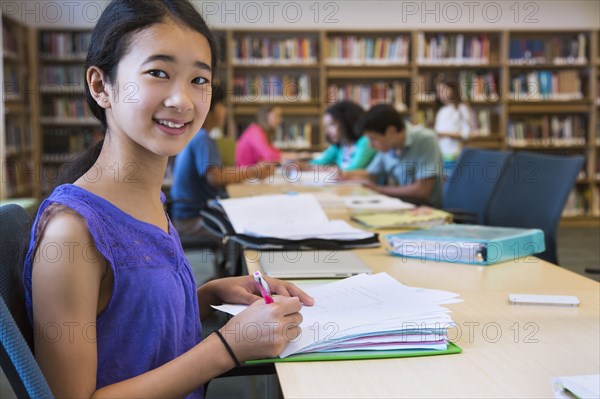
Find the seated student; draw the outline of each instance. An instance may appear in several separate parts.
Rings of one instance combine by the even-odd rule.
[[[328,142],[331,144],[323,153],[321,157],[310,162],[311,165],[336,165],[341,171],[347,171],[366,168],[377,152],[370,147],[368,138],[356,130],[356,124],[360,117],[364,114],[364,110],[357,104],[349,101],[342,101],[327,108],[323,117],[323,123]]]
[[[275,131],[282,123],[282,112],[280,107],[276,106],[264,106],[259,109],[257,117],[257,122],[252,124],[247,127],[239,138],[236,145],[236,165],[241,166],[247,166],[254,165],[261,161],[268,162],[280,162],[282,155],[280,151],[271,144],[270,139],[273,135]]]
[[[203,125],[200,130],[175,159],[173,167],[173,181],[171,189],[172,205],[172,222],[181,236],[195,235],[204,232],[199,215],[200,210],[206,207],[207,201],[218,197],[223,198],[228,196],[225,190],[225,185],[242,182],[247,179],[262,179],[273,173],[273,168],[262,164],[249,168],[223,167],[216,143],[207,133],[216,127],[223,128],[226,117],[225,99],[223,89],[213,85],[210,108]]]
[[[436,207],[441,206],[442,179],[442,160],[435,132],[421,126],[411,126],[406,127],[400,114],[390,105],[381,104],[373,107],[362,117],[358,127],[369,138],[371,146],[377,150],[377,154],[366,170],[349,172],[343,174],[344,179],[370,178],[365,184],[368,188],[385,195],[396,197],[412,202],[423,203]],[[383,180],[387,181],[387,185],[375,184]]]

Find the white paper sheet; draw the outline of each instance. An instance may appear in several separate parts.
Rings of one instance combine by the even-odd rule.
[[[415,208],[415,205],[400,200],[400,199],[382,195],[365,195],[363,196],[344,196],[343,198],[344,202],[349,209],[355,211],[368,211],[403,210]]]
[[[374,275],[362,274],[321,286],[306,290],[316,300],[313,307],[304,306],[301,311],[303,318],[301,335],[287,346],[281,355],[282,358],[301,351],[310,351],[322,345],[329,347],[332,340],[341,340],[362,337],[366,335],[379,333],[383,335],[406,330],[421,332],[424,337],[433,336],[439,337],[431,344],[437,344],[440,336],[445,336],[444,330],[454,324],[447,309],[436,304],[457,299],[458,295],[442,291],[415,288],[403,285],[384,272]],[[247,306],[239,305],[221,305],[214,308],[234,315],[242,311]],[[435,333],[427,330],[434,329]]]
[[[555,398],[564,399],[569,399],[575,397],[584,399],[593,398],[595,399],[600,398],[600,374],[594,374],[590,375],[568,376],[557,377],[553,379],[552,384]]]

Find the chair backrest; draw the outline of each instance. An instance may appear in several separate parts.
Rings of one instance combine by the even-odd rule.
[[[223,166],[235,166],[235,155],[236,141],[231,138],[223,137],[215,140],[221,158],[221,162]]]
[[[485,219],[485,212],[496,184],[510,155],[510,152],[488,150],[472,148],[464,148],[457,162],[456,168],[445,184],[443,196],[443,208],[451,211],[456,210],[462,212],[474,214],[474,223],[483,224]]]
[[[556,249],[556,230],[569,194],[573,187],[584,162],[584,156],[556,156],[527,152],[517,152],[511,156],[490,200],[486,214],[486,224],[496,226],[532,228],[538,228],[544,231],[546,251],[536,256],[553,263],[558,264]]]
[[[27,342],[13,315],[22,316],[17,314],[22,308],[16,301],[14,294],[15,285],[18,281],[15,277],[18,264],[21,241],[25,238],[24,229],[28,224],[29,216],[20,206],[11,204],[0,207],[0,236],[2,247],[0,270],[0,364],[17,397],[22,398],[45,398],[53,396]]]

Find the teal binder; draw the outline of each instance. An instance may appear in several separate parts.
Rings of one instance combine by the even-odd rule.
[[[449,224],[434,227],[430,229],[413,231],[385,236],[391,253],[399,256],[446,262],[486,265],[513,260],[545,251],[544,236],[543,230],[537,229],[532,229],[470,225]]]
[[[462,349],[454,343],[450,342],[446,350],[426,350],[416,349],[394,350],[351,351],[329,352],[317,352],[291,355],[285,358],[272,358],[246,361],[245,364],[250,365],[255,364],[278,363],[294,362],[325,361],[350,360],[383,359],[390,358],[413,357],[453,354],[461,353]]]

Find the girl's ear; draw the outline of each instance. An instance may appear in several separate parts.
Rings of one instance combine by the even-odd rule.
[[[86,74],[86,78],[89,88],[90,92],[92,96],[100,107],[107,109],[111,107],[109,92],[110,87],[107,81],[106,83],[104,72],[99,68],[95,66],[92,66],[87,69]]]

